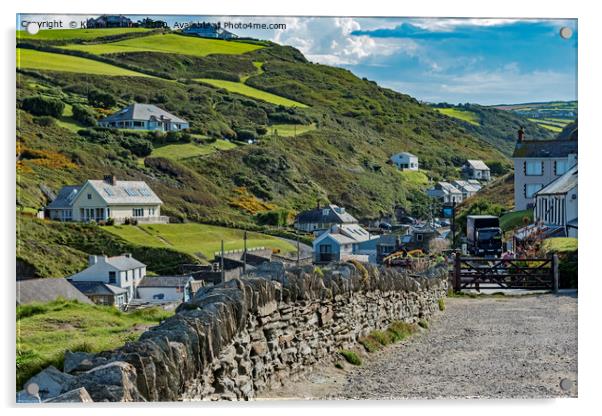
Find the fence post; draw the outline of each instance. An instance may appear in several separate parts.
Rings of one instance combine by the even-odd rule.
[[[552,257],[552,262],[553,284],[553,291],[554,293],[558,293],[559,285],[559,261],[557,253],[554,253]]]
[[[461,264],[460,262],[461,256],[459,252],[456,252],[454,258],[454,290],[455,292],[459,292],[461,288],[460,274],[461,270]]]

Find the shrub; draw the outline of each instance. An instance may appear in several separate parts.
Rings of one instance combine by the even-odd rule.
[[[429,322],[423,319],[418,322],[418,325],[424,329],[428,329],[429,327]]]
[[[445,304],[445,302],[443,298],[440,298],[438,301],[438,306],[440,311],[444,311],[446,307]]]
[[[33,121],[37,124],[44,127],[48,127],[54,125],[55,123],[55,119],[49,116],[42,116],[38,117],[35,117]]]
[[[145,157],[150,155],[153,150],[153,146],[151,142],[147,140],[134,137],[127,137],[122,140],[121,145],[123,147],[130,151],[135,155],[139,157]]]
[[[357,365],[358,366],[362,364],[361,360],[357,354],[353,351],[347,350],[342,350],[338,352],[343,356],[347,362],[348,362],[353,365]]]
[[[61,101],[57,99],[39,96],[35,96],[31,97],[27,97],[23,100],[22,104],[22,108],[27,111],[34,115],[41,116],[51,116],[56,118],[61,116],[65,108],[65,104]]]
[[[88,92],[87,97],[89,104],[97,107],[108,108],[115,106],[117,102],[114,96],[108,93],[99,90],[93,89]]]
[[[257,126],[256,129],[257,134],[259,135],[263,135],[267,134],[268,130],[266,126]]]
[[[94,126],[96,123],[96,119],[94,116],[93,112],[89,110],[85,107],[81,105],[73,105],[73,118],[77,121],[86,126]]]
[[[263,212],[259,212],[256,216],[257,222],[261,225],[286,226],[288,221],[289,213],[287,210],[281,209],[279,210],[274,210]]]
[[[237,140],[241,141],[245,141],[245,142],[250,140],[253,141],[257,139],[257,135],[254,131],[245,129],[239,129],[241,130],[236,130],[236,134]]]
[[[399,321],[393,321],[390,325],[388,330],[395,334],[397,340],[402,340],[406,338],[417,331],[415,325]]]
[[[372,337],[371,336],[367,336],[359,339],[358,341],[366,350],[367,351],[371,353],[379,350],[383,347],[382,346],[379,342]]]
[[[386,346],[392,343],[393,341],[391,338],[390,334],[386,332],[375,330],[370,333],[370,336],[380,344],[384,346]]]
[[[115,224],[115,220],[113,218],[109,217],[106,221],[105,224],[108,226],[113,226]]]

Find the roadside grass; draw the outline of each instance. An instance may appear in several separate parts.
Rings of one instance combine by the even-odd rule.
[[[296,135],[300,135],[309,131],[312,131],[316,129],[316,125],[312,123],[313,124],[307,125],[283,124],[273,124],[268,127],[268,135],[273,135],[283,137],[293,137]]]
[[[114,76],[152,77],[149,75],[133,71],[90,59],[73,56],[27,49],[17,48],[17,68],[42,70],[66,72],[84,73],[88,74]]]
[[[444,298],[440,298],[438,301],[438,307],[440,311],[444,311],[446,307]]]
[[[360,358],[354,351],[346,350],[342,350],[338,352],[350,364],[358,366],[362,364],[362,362]]]
[[[155,148],[151,153],[151,157],[163,157],[174,160],[180,160],[192,157],[212,154],[221,150],[229,150],[237,147],[237,145],[228,141],[220,139],[213,143],[200,145],[200,144],[189,143],[179,144],[171,144]]]
[[[261,90],[249,86],[241,82],[237,82],[215,79],[203,78],[199,78],[194,81],[208,84],[215,87],[225,89],[230,92],[265,101],[270,103],[287,107],[296,107],[307,108],[308,106],[302,103],[280,96]]]
[[[548,253],[570,253],[574,252],[578,250],[578,239],[569,237],[556,237],[554,238],[549,238],[544,240],[541,247],[543,252]]]
[[[83,45],[79,44],[68,45],[63,47],[65,49],[81,51],[98,55],[117,53],[140,52],[153,52],[178,54],[202,57],[213,54],[222,54],[237,55],[263,48],[263,46],[254,44],[232,41],[220,40],[189,36],[185,36],[174,34],[156,34],[158,35],[143,36],[114,42]]]
[[[173,314],[158,308],[152,308],[126,313],[111,307],[85,304],[61,299],[52,302],[23,305],[16,308],[17,349],[16,362],[17,388],[20,389],[25,381],[49,365],[62,369],[65,350],[77,351],[98,352],[120,346],[126,342],[137,339],[139,335],[150,326],[153,326]]]
[[[533,220],[533,210],[523,210],[521,211],[515,211],[505,214],[500,217],[500,228],[505,232],[509,231],[513,229],[518,228],[524,225],[524,217],[528,218],[530,224]]]
[[[374,330],[366,336],[359,339],[358,341],[365,349],[369,353],[377,351],[390,344],[404,340],[413,334],[417,331],[416,325],[394,320],[385,331]]]
[[[418,326],[419,326],[424,329],[428,329],[429,328],[429,324],[428,321],[423,319],[418,322]]]
[[[224,240],[224,250],[238,250],[244,247],[243,239],[244,231],[242,230],[204,224],[192,223],[183,224],[160,224],[132,226],[128,225],[108,226],[103,229],[118,236],[131,243],[141,246],[146,246],[162,248],[169,248],[206,259],[212,259],[215,253],[221,249],[221,240]],[[247,232],[247,248],[264,247],[283,252],[292,252],[296,249],[292,244],[272,236],[254,232]]]
[[[436,110],[443,114],[469,123],[475,125],[480,125],[480,120],[476,113],[470,111],[462,110],[455,108],[436,108]]]
[[[133,33],[147,32],[152,29],[140,28],[108,28],[106,29],[62,29],[42,30],[33,36],[24,30],[18,30],[16,33],[17,39],[24,40],[90,40],[110,36]]]

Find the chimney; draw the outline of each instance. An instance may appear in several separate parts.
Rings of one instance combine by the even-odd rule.
[[[103,180],[108,184],[113,185],[113,187],[116,183],[116,179],[115,175],[105,175]]]
[[[89,266],[91,266],[97,263],[98,259],[96,255],[90,255],[89,258]]]
[[[127,258],[131,258],[132,257],[131,253],[124,253],[123,256]]]
[[[524,136],[525,131],[523,126],[521,126],[518,131],[518,143],[522,143]]]

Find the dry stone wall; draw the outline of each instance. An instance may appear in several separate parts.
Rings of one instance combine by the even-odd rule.
[[[429,317],[438,307],[438,301],[447,292],[447,268],[435,267],[418,276],[412,276],[400,271],[348,263],[334,265],[321,270],[310,266],[286,271],[281,263],[266,263],[247,278],[201,289],[192,300],[180,306],[176,315],[144,333],[138,341],[129,343],[119,349],[98,354],[72,354],[66,357],[65,368],[70,370],[62,386],[54,389],[56,395],[85,387],[93,401],[160,401],[226,399],[252,399],[258,391],[275,386],[321,362],[332,360],[338,351],[354,346],[359,338],[376,329],[383,329],[394,320],[413,322]]]

